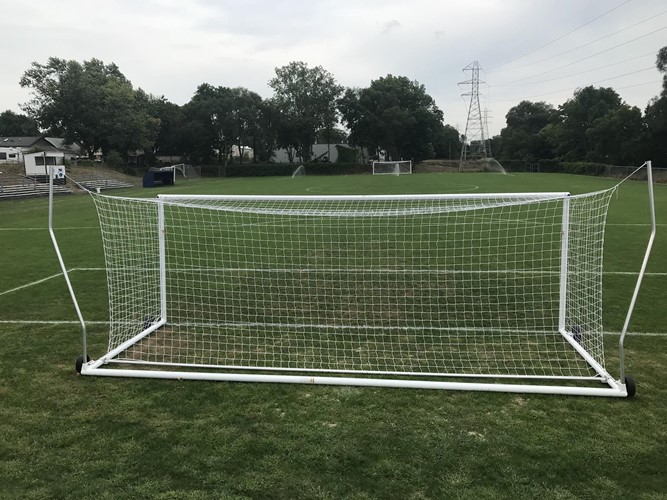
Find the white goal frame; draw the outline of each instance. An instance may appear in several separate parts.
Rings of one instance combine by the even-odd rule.
[[[399,161],[372,161],[372,171],[373,175],[399,175],[412,174],[412,160],[401,160]]]
[[[173,173],[173,178],[176,182],[176,173],[179,171],[184,178],[191,178],[200,176],[197,171],[192,165],[188,164],[182,163],[159,168],[159,171],[169,171]]]
[[[157,286],[155,293],[159,298],[159,314],[146,320],[143,328],[96,360],[88,361],[86,325],[84,321],[52,228],[52,181],[49,202],[49,227],[50,235],[81,325],[83,345],[83,351],[76,368],[84,375],[200,380],[345,385],[482,391],[624,397],[634,394],[634,382],[625,377],[624,354],[624,341],[655,237],[656,229],[651,166],[646,162],[652,226],[650,237],[619,342],[620,378],[612,376],[597,355],[590,354],[577,337],[580,332],[567,321],[570,280],[578,271],[569,270],[568,252],[571,244],[571,202],[576,198],[566,192],[536,193],[467,194],[360,196],[253,196],[159,195],[155,203],[158,229],[155,235]],[[223,201],[245,203],[281,201],[290,204],[321,201],[330,204],[349,202],[361,204],[381,201],[454,202],[464,204],[487,200],[493,201],[511,198],[514,205],[547,202],[556,204],[556,212],[562,209],[560,248],[560,290],[558,302],[557,327],[553,334],[562,337],[563,345],[569,345],[572,353],[579,356],[591,371],[591,376],[550,375],[487,373],[418,373],[398,370],[328,369],[269,367],[255,367],[199,363],[191,364],[119,359],[119,355],[171,324],[168,304],[168,265],[166,255],[167,238],[170,228],[165,225],[165,206],[182,206],[191,208],[199,203]],[[95,198],[137,202],[134,198],[121,198],[92,193]],[[126,368],[109,368],[108,364],[124,364]],[[445,328],[441,335],[448,335]]]

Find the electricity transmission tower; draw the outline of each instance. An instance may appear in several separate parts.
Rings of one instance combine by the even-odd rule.
[[[480,103],[479,84],[485,82],[480,82],[479,77],[480,65],[475,61],[462,70],[465,72],[469,71],[471,75],[470,79],[459,83],[459,85],[470,85],[470,91],[462,94],[465,97],[470,96],[470,102],[468,114],[461,152],[459,170],[465,161],[485,160],[488,158],[486,141],[485,135],[488,135],[482,113]]]
[[[491,146],[491,137],[489,131],[489,119],[494,117],[490,115],[488,108],[485,108],[483,112],[484,128],[485,137],[487,142],[486,147],[487,157],[493,157],[493,154]]]

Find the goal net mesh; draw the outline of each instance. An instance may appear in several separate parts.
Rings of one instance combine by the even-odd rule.
[[[374,161],[372,165],[373,174],[377,175],[385,174],[390,175],[412,174],[412,162],[408,160],[409,161]]]
[[[109,351],[138,336],[166,313],[166,324],[117,354],[119,361],[267,370],[375,373],[561,377],[588,377],[596,375],[574,346],[579,346],[604,367],[602,324],[602,252],[606,211],[613,190],[568,197],[547,194],[454,198],[367,197],[363,199],[266,197],[165,197],[158,200],[123,198],[93,194],[100,218],[107,272],[110,320]],[[160,213],[163,213],[164,237],[160,243]],[[563,216],[566,199],[570,208],[567,222]]]

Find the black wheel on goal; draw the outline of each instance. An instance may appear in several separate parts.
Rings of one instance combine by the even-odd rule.
[[[77,373],[80,374],[82,370],[82,366],[84,362],[84,360],[83,355],[81,355],[77,358],[76,362],[75,367]],[[88,355],[87,358],[86,362],[90,361],[90,357]]]
[[[627,397],[630,398],[634,397],[636,393],[636,386],[634,378],[631,376],[626,376],[624,380],[626,386],[627,392]]]

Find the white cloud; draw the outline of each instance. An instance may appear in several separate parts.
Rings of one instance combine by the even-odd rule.
[[[115,62],[134,85],[179,104],[187,102],[199,84],[248,87],[266,97],[272,94],[267,84],[276,68],[297,59],[327,68],[343,86],[364,86],[385,74],[404,75],[423,84],[444,111],[447,123],[464,128],[467,108],[457,83],[467,78],[461,69],[477,59],[483,68],[483,106],[489,109],[491,133],[499,133],[508,109],[522,99],[543,100],[559,105],[572,95],[572,89],[602,80],[598,85],[614,86],[626,101],[642,108],[660,89],[658,70],[643,70],[654,65],[654,55],[665,43],[666,30],[646,35],[667,25],[664,0],[644,0],[626,5],[551,44],[543,46],[623,2],[600,0],[459,0],[444,2],[424,0],[356,1],[344,0],[230,1],[112,0],[102,3],[79,0],[63,0],[55,4],[42,0],[3,5],[3,17],[12,21],[3,25],[3,43],[0,47],[3,69],[0,73],[0,109],[19,110],[18,104],[27,101],[30,94],[17,83],[32,61],[44,63],[51,56],[82,61],[95,57],[108,63]],[[579,62],[575,61],[617,45],[621,46]]]
[[[382,34],[387,34],[391,32],[393,30],[395,30],[401,27],[401,23],[397,20],[393,19],[389,21],[384,23],[384,27],[382,31]]]

